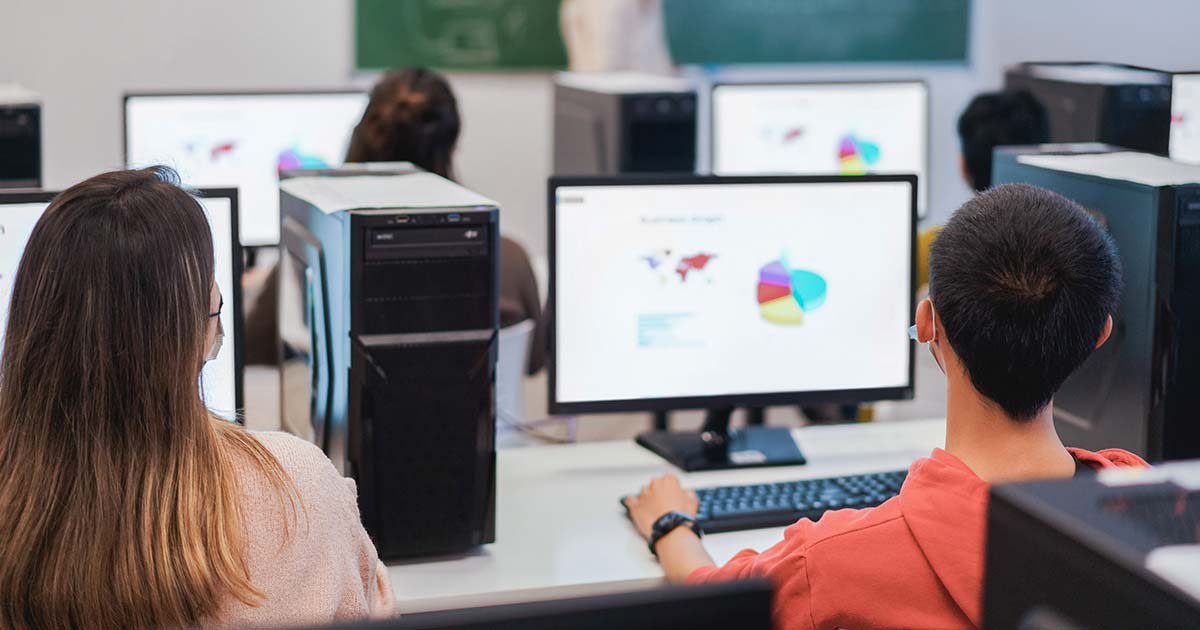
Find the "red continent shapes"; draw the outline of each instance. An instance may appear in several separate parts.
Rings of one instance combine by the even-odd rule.
[[[682,281],[686,281],[688,273],[693,270],[699,271],[704,269],[710,261],[716,257],[715,255],[703,253],[688,257],[683,258],[677,266],[676,271],[679,275]]]

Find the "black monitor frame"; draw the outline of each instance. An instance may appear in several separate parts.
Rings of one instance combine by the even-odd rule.
[[[203,199],[224,198],[230,202],[232,275],[232,295],[223,297],[232,304],[226,306],[232,307],[235,331],[233,347],[234,355],[234,364],[235,404],[237,415],[236,419],[239,424],[244,424],[244,351],[245,335],[244,314],[242,302],[243,253],[240,241],[239,204],[239,194],[237,188],[199,188],[186,190]]]
[[[202,188],[187,190],[192,194],[203,199],[224,198],[230,201],[232,247],[231,251],[233,280],[232,294],[224,296],[228,308],[233,309],[233,318],[235,329],[233,337],[235,402],[238,422],[241,423],[244,410],[244,322],[242,308],[242,295],[241,280],[243,272],[242,261],[242,250],[238,236],[238,194],[236,188]],[[51,203],[59,193],[54,191],[0,190],[0,208],[4,205],[26,203]]]
[[[762,578],[712,584],[683,586],[667,586],[642,590],[559,599],[407,614],[397,619],[368,622],[351,626],[318,626],[331,630],[357,628],[361,630],[598,630],[612,628],[639,630],[666,628],[745,628],[757,630],[773,627],[771,604],[773,586]]]
[[[548,186],[548,207],[549,287],[546,311],[548,319],[548,392],[549,411],[553,414],[578,414],[620,412],[648,412],[684,409],[712,409],[819,403],[856,403],[886,400],[911,399],[914,391],[915,365],[915,345],[909,342],[908,385],[897,387],[846,390],[806,391],[599,401],[561,402],[557,400],[557,271],[557,225],[556,190],[561,187],[600,186],[667,186],[700,185],[862,183],[889,182],[910,184],[910,250],[909,273],[910,295],[909,313],[916,315],[916,280],[917,177],[913,175],[829,175],[815,176],[793,175],[749,176],[673,175],[636,175],[583,177],[571,176],[551,177]]]
[[[128,106],[131,99],[145,98],[214,97],[252,97],[346,95],[369,95],[369,91],[364,89],[344,88],[325,88],[319,89],[242,90],[192,90],[170,91],[142,91],[126,92],[122,96],[121,123],[120,127],[122,154],[122,164],[130,169],[128,139]],[[245,246],[253,253],[258,247],[274,247],[279,244],[269,244]],[[240,222],[237,227],[240,236]],[[352,128],[347,130],[348,134],[352,132]]]
[[[717,150],[717,141],[712,131],[715,127],[717,113],[714,96],[719,89],[725,87],[735,88],[740,87],[804,87],[827,86],[856,86],[918,84],[923,88],[925,105],[923,165],[923,173],[925,180],[924,197],[917,190],[917,205],[918,219],[927,216],[931,191],[929,185],[931,137],[931,106],[929,85],[926,80],[914,78],[908,79],[839,80],[823,81],[819,80],[803,81],[743,81],[729,80],[714,82],[709,92],[708,127],[709,171],[715,173]]]

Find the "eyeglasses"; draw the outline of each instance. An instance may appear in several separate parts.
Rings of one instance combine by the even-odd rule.
[[[917,329],[917,325],[913,324],[908,330],[908,335],[910,340],[919,342]]]
[[[209,313],[208,317],[210,318],[215,317],[219,317],[221,314],[224,306],[223,295],[220,295],[219,307],[215,313]]]

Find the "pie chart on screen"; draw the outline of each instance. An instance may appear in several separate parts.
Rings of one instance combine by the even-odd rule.
[[[774,324],[795,326],[802,324],[806,314],[820,308],[825,302],[827,291],[827,284],[824,278],[818,274],[807,270],[790,268],[784,257],[767,264],[760,269],[757,290],[757,297],[761,317],[766,321]]]

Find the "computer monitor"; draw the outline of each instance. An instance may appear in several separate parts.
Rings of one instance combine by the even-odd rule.
[[[719,175],[792,174],[818,175],[833,174],[916,174],[918,178],[918,211],[923,217],[927,208],[928,124],[928,89],[922,81],[890,82],[826,83],[757,83],[719,84],[713,87],[711,102],[711,147],[712,173]]]
[[[241,263],[241,250],[233,227],[237,221],[237,192],[232,189],[202,189],[195,192],[209,219],[213,232],[216,281],[224,299],[221,320],[225,335],[222,348],[216,359],[207,363],[203,369],[200,385],[205,402],[212,411],[231,420],[243,405],[242,377]],[[36,223],[56,194],[51,192],[0,192],[0,348],[1,352],[13,282],[23,251]]]
[[[552,413],[647,411],[693,408],[716,409],[815,402],[858,402],[912,397],[914,348],[907,334],[914,313],[916,177],[909,175],[881,176],[683,176],[550,179],[550,407]],[[761,444],[742,457],[746,466],[797,462],[795,458]],[[689,470],[718,463],[686,464],[664,451],[671,447],[642,443]]]
[[[245,246],[276,245],[279,239],[278,171],[282,169],[334,167],[343,163],[353,129],[364,112],[369,96],[360,91],[316,91],[306,92],[126,94],[124,104],[125,162],[130,168],[163,163],[176,169],[187,186],[238,187],[241,203],[240,239]]]
[[[353,628],[380,630],[606,630],[614,628],[625,630],[656,630],[670,628],[685,628],[693,630],[768,630],[774,627],[771,617],[772,589],[768,582],[760,579],[706,585],[661,587],[630,592],[547,600],[535,602],[407,614],[397,619],[369,622],[351,626],[323,626],[327,628]]]
[[[1195,163],[1200,163],[1200,73],[1180,73],[1172,76],[1170,137],[1169,142],[1169,156],[1176,160]]]

